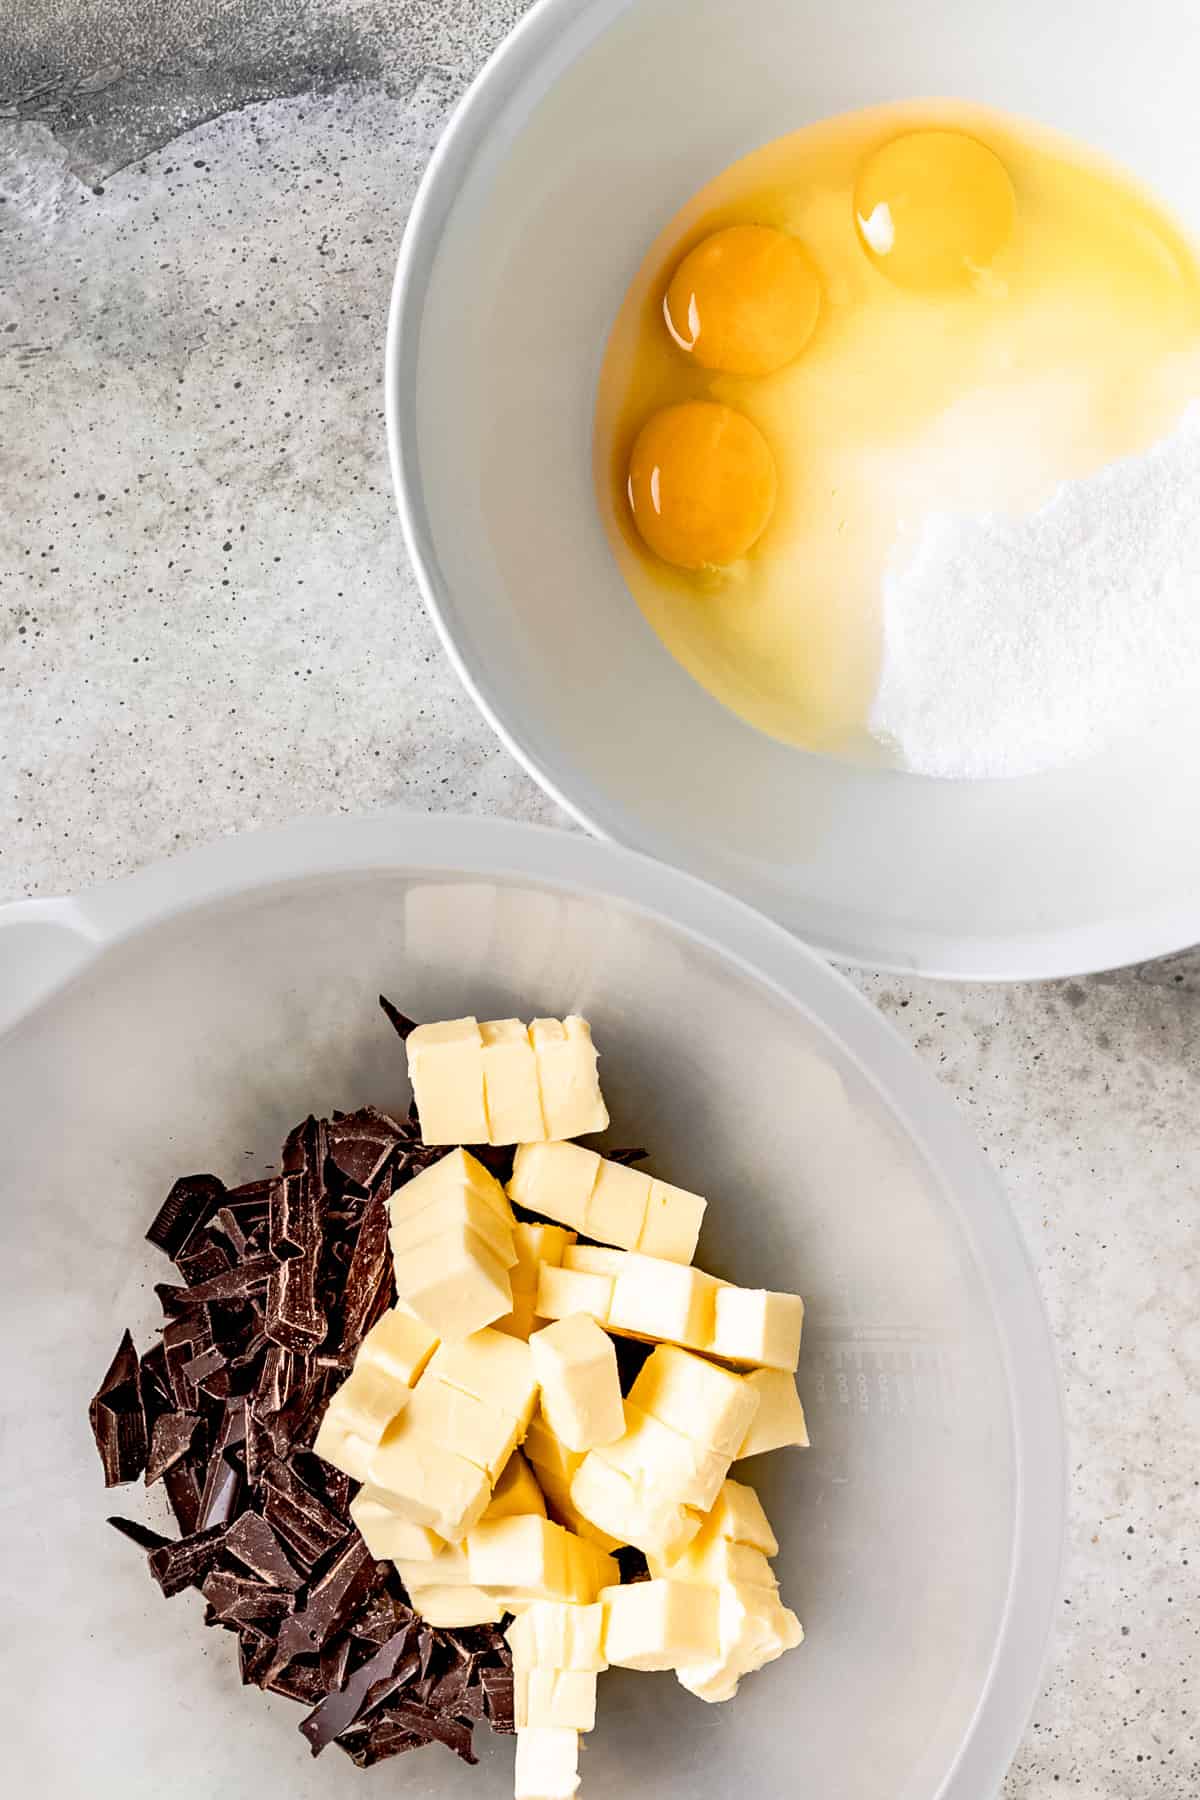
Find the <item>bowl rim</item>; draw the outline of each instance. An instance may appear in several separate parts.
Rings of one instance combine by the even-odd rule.
[[[421,320],[439,247],[462,185],[501,114],[551,51],[570,34],[589,41],[627,9],[632,0],[538,0],[492,54],[454,107],[422,177],[403,233],[391,292],[383,373],[386,432],[393,487],[404,540],[425,608],[458,679],[502,744],[551,799],[592,834],[654,857],[663,853],[623,805],[594,785],[582,771],[571,770],[527,714],[501,697],[483,658],[474,653],[468,623],[441,568],[425,499],[414,430]],[[1157,901],[1123,918],[984,939],[961,929],[956,933],[931,932],[905,949],[881,946],[851,924],[844,935],[831,933],[800,894],[772,910],[782,923],[834,961],[876,970],[954,981],[1015,981],[1078,977],[1180,952],[1196,943],[1200,917],[1195,903]],[[751,892],[750,904],[765,904]]]
[[[1057,1356],[1033,1267],[1017,1219],[998,1180],[950,1099],[885,1017],[817,952],[737,898],[649,857],[575,833],[503,820],[390,811],[359,818],[314,819],[216,842],[70,900],[19,902],[0,909],[0,970],[36,955],[46,926],[69,936],[78,953],[63,974],[53,971],[27,1019],[83,981],[108,952],[173,919],[243,896],[344,876],[400,869],[538,881],[557,890],[610,898],[663,921],[821,1025],[838,1043],[942,1184],[952,1193],[992,1309],[1010,1394],[1015,1486],[1009,1586],[988,1670],[963,1743],[936,1790],[911,1800],[978,1800],[999,1790],[1040,1689],[1060,1589],[1067,1514],[1067,1452]]]

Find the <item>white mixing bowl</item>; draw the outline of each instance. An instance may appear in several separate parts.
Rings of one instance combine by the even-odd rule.
[[[416,1016],[583,1011],[593,1020],[616,1140],[650,1145],[657,1170],[712,1197],[702,1255],[732,1279],[801,1290],[809,1304],[800,1378],[814,1445],[747,1464],[779,1533],[781,1585],[807,1625],[807,1644],[747,1682],[736,1703],[707,1708],[665,1677],[609,1673],[584,1764],[587,1800],[783,1800],[991,1800],[1034,1699],[1056,1597],[1064,1496],[1064,1450],[1049,1332],[1011,1213],[951,1103],[879,1016],[813,953],[733,900],[647,860],[585,839],[480,821],[373,818],[229,840],[79,900],[0,909],[0,1103],[5,1161],[0,1233],[6,1457],[0,1508],[1,1670],[11,1791],[63,1800],[199,1800],[213,1795],[298,1800],[395,1788],[420,1800],[500,1800],[511,1792],[511,1747],[479,1734],[486,1769],[472,1772],[435,1748],[368,1782],[332,1749],[314,1765],[291,1705],[239,1688],[232,1644],[202,1629],[199,1596],[163,1603],[135,1550],[103,1524],[108,1512],[163,1519],[159,1490],[104,1493],[85,1408],[126,1324],[146,1347],[166,1266],[142,1233],[175,1175],[197,1169],[248,1180],[274,1161],[285,1130],[310,1109],[408,1103],[401,1049],[375,1004],[381,990]]]
[[[609,326],[646,248],[684,200],[723,167],[761,143],[829,113],[920,95],[962,98],[1007,109],[1063,130],[1119,159],[1200,236],[1199,29],[1194,0],[1102,0],[1051,6],[1043,0],[840,0],[542,0],[487,67],[451,123],[417,198],[397,273],[388,346],[387,405],[395,481],[410,550],[431,611],[461,677],[506,743],[546,788],[589,827],[740,893],[837,959],[960,977],[1044,976],[1092,970],[1174,950],[1200,937],[1200,838],[1189,771],[1200,752],[1200,708],[1190,744],[1148,743],[1062,771],[1019,780],[961,784],[857,767],[776,744],[722,708],[674,663],[629,596],[607,546],[591,487],[591,419],[596,378]]]

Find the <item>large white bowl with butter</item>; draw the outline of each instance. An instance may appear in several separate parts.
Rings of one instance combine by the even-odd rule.
[[[738,1466],[759,1489],[780,1539],[782,1592],[806,1625],[806,1644],[746,1682],[737,1701],[709,1708],[664,1675],[605,1674],[583,1764],[585,1800],[783,1800],[982,1800],[996,1793],[1033,1701],[1056,1601],[1064,1500],[1064,1454],[1053,1348],[1013,1215],[951,1103],[882,1019],[812,952],[738,902],[646,859],[585,839],[489,822],[378,817],[229,840],[80,899],[0,908],[0,1106],[4,1143],[0,1331],[7,1455],[0,1509],[0,1684],[9,1701],[4,1748],[12,1791],[62,1800],[161,1800],[161,1795],[307,1800],[393,1788],[422,1800],[500,1800],[512,1790],[512,1744],[477,1734],[484,1768],[470,1771],[435,1746],[380,1776],[363,1777],[334,1749],[313,1764],[292,1704],[239,1687],[232,1640],[204,1629],[199,1595],[163,1602],[136,1550],[103,1523],[113,1511],[164,1523],[161,1490],[104,1491],[85,1408],[126,1324],[147,1347],[167,1264],[142,1235],[170,1181],[187,1170],[247,1180],[273,1163],[286,1130],[310,1110],[408,1104],[403,1052],[375,1003],[381,990],[417,1017],[587,1014],[593,1025],[615,1143],[649,1145],[657,1173],[709,1196],[700,1261],[735,1282],[801,1291],[808,1307],[799,1378],[814,1445]]]
[[[753,147],[825,115],[900,98],[955,97],[1007,109],[1065,131],[1118,159],[1200,234],[1200,118],[1194,0],[1098,0],[1084,9],[1028,0],[846,0],[836,7],[803,0],[542,0],[489,65],[450,124],[416,202],[397,273],[389,337],[387,402],[394,474],[409,547],[430,609],[460,675],[505,742],[550,792],[591,828],[738,892],[835,958],[970,979],[1082,973],[1173,950],[1200,938],[1200,842],[1190,770],[1200,755],[1200,708],[1187,728],[1062,771],[1013,781],[944,782],[806,753],[764,737],[704,692],[663,647],[626,590],[598,517],[590,465],[595,385],[608,330],[647,247],[688,196]]]

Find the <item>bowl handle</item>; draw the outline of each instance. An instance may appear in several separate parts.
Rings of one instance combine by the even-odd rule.
[[[93,958],[102,943],[99,934],[74,901],[67,899],[27,900],[0,907],[0,1035],[8,1030]]]

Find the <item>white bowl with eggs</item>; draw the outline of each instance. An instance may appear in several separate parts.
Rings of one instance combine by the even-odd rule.
[[[483,72],[446,130],[413,210],[397,273],[388,340],[387,405],[393,470],[407,541],[427,602],[457,671],[498,734],[546,789],[588,827],[736,892],[838,960],[963,979],[1046,977],[1095,970],[1174,951],[1200,938],[1200,845],[1188,772],[1200,747],[1200,716],[1047,773],[1002,780],[942,780],[798,749],[757,731],[711,697],[665,649],[630,596],[601,520],[591,466],[595,389],[611,326],[649,244],[693,193],[756,146],[828,115],[925,96],[951,97],[1037,121],[1109,156],[1152,192],[1185,230],[1200,236],[1200,115],[1194,101],[1199,50],[1190,0],[1149,0],[1137,9],[1097,0],[1085,18],[1029,0],[1000,7],[957,0],[849,0],[833,13],[806,0],[592,0],[541,0]]]

